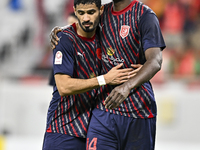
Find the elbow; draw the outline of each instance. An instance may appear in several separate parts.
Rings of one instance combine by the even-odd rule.
[[[72,94],[71,90],[67,89],[63,87],[60,87],[58,90],[58,91],[61,97],[62,96],[63,97],[64,96],[71,95]]]
[[[157,72],[161,70],[162,66],[162,59],[161,59],[157,61],[156,65],[155,69],[156,67]]]
[[[65,91],[63,89],[59,89],[58,91],[60,96],[62,97],[67,95]]]
[[[161,65],[158,65],[156,69],[156,73],[158,73],[161,69]]]
[[[66,94],[60,91],[59,90],[59,94],[61,97],[66,96]]]

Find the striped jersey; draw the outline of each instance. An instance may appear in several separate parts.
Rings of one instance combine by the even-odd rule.
[[[100,49],[99,43],[98,36],[96,35],[90,39],[77,35],[76,29],[76,25],[74,24],[62,31],[58,33],[59,41],[56,47],[53,52],[54,53],[53,66],[54,74],[64,74],[69,75],[73,78],[86,79],[91,78],[98,75],[100,71],[101,47]],[[95,101],[97,93],[97,89],[92,90],[85,93],[72,95],[61,97],[57,89],[56,85],[55,85],[52,99],[48,110],[47,121],[47,125],[46,132],[67,134],[73,136],[85,138],[86,136],[88,125],[91,115],[91,111],[95,106]]]
[[[161,32],[158,20],[154,12],[148,7],[142,3],[135,0],[131,2],[131,4],[124,9],[117,12],[113,11],[113,2],[109,3],[104,6],[104,12],[101,17],[100,27],[101,31],[101,38],[100,42],[102,47],[102,74],[106,73],[113,67],[123,62],[125,68],[129,68],[131,64],[143,64],[145,61],[144,53],[148,48],[155,47],[165,48],[165,44]],[[99,101],[97,108],[107,111],[111,113],[117,114],[130,117],[139,118],[151,118],[156,116],[156,104],[152,87],[150,82],[146,82],[139,87],[131,90],[129,96],[121,103],[119,107],[111,110],[105,108],[103,104],[104,101],[109,94],[116,86],[111,85],[107,85],[100,88],[100,92],[98,97]]]

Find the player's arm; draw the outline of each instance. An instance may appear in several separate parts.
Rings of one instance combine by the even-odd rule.
[[[58,89],[60,95],[63,96],[77,94],[83,93],[98,87],[99,86],[98,82],[96,78],[86,79],[78,79],[72,78],[68,75],[64,74],[56,74],[55,77],[56,85]]]
[[[148,81],[161,69],[162,63],[162,50],[159,48],[150,48],[145,51],[145,53],[146,61],[138,73],[133,77],[126,83],[123,85],[125,86],[130,90],[139,86]]]
[[[148,48],[145,53],[146,59],[147,61],[145,63],[137,73],[136,75],[128,80],[128,82],[123,83],[123,84],[116,87],[115,87],[106,99],[105,102],[105,107],[110,109],[118,107],[127,97],[129,94],[131,89],[135,88],[150,80],[161,68],[162,62],[162,52],[160,48]]]
[[[57,73],[59,74],[55,74],[55,77],[56,85],[58,89],[60,95],[63,96],[69,95],[78,94],[91,90],[100,86],[98,77],[96,77],[88,79],[82,79],[72,78],[71,76],[64,74]],[[112,68],[107,74],[103,75],[104,81],[105,79],[105,84],[110,84],[112,85],[121,84],[127,81],[128,81],[129,78],[135,75],[135,73],[131,71],[134,69],[129,68],[123,69],[119,69],[121,68],[123,64],[120,64],[115,67]]]
[[[154,13],[150,12],[145,15],[146,17],[140,20],[140,31],[142,39],[143,47],[145,54],[146,61],[144,64],[135,76],[130,79],[129,80],[129,81],[119,86],[114,88],[105,101],[106,108],[114,108],[116,107],[125,100],[130,92],[130,90],[139,86],[148,81],[161,69],[162,61],[162,51],[165,47],[164,41],[161,33],[158,20]]]

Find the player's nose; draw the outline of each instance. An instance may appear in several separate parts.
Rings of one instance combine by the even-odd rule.
[[[88,13],[87,15],[86,13],[83,17],[83,21],[86,22],[90,20]]]

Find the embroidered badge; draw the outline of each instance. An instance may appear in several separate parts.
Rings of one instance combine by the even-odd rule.
[[[58,51],[55,56],[55,60],[54,64],[62,64],[62,52],[60,51]]]
[[[125,38],[129,33],[130,26],[124,25],[122,27],[121,25],[120,36],[123,38]]]

